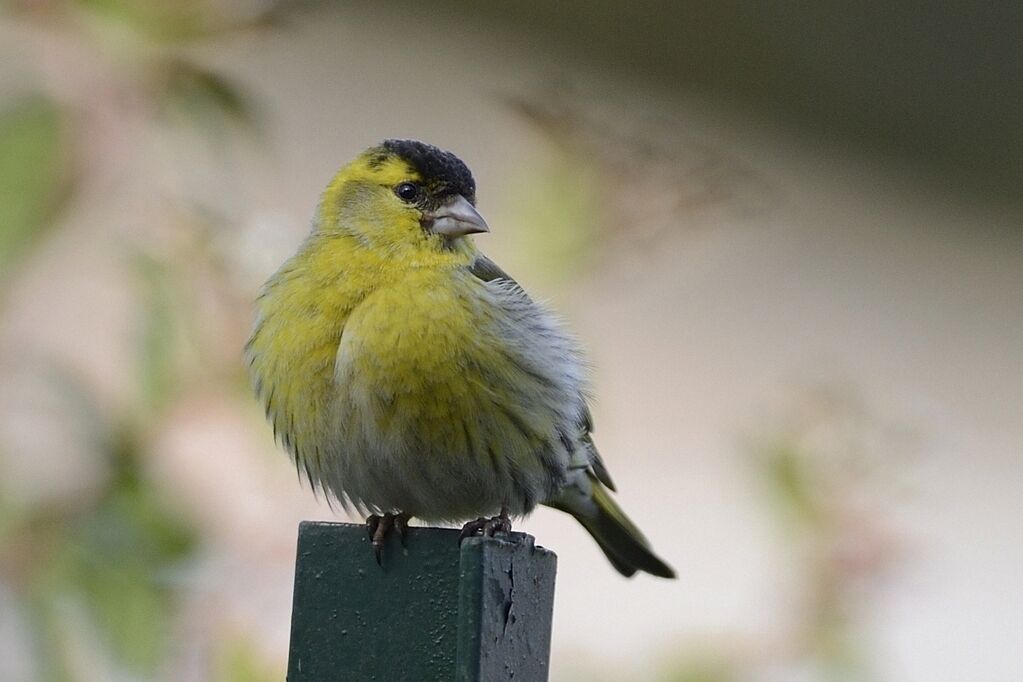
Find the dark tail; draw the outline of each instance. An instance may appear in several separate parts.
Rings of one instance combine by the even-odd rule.
[[[672,579],[676,577],[673,569],[653,553],[646,539],[612,498],[606,488],[591,474],[587,474],[590,482],[591,494],[587,497],[577,496],[573,497],[563,496],[550,505],[573,515],[593,537],[614,567],[625,576],[630,577],[638,571],[644,571],[655,576]]]

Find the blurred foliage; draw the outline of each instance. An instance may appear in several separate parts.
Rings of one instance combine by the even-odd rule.
[[[217,357],[219,342],[235,355],[240,344],[218,338],[214,322],[240,307],[228,292],[200,211],[153,183],[151,224],[139,225],[124,245],[132,265],[128,284],[138,313],[127,387],[103,416],[101,446],[105,479],[73,498],[26,507],[11,502],[0,485],[0,580],[9,585],[34,628],[35,663],[45,681],[83,679],[82,650],[97,647],[112,677],[174,679],[170,637],[179,625],[184,580],[203,551],[201,530],[185,523],[172,495],[147,474],[155,433],[188,385],[225,379],[210,367],[230,365],[231,380],[240,375],[240,365]],[[105,160],[105,144],[126,144],[128,156],[150,151],[128,131],[113,141],[94,134],[95,120],[142,120],[145,125],[170,125],[215,142],[223,131],[259,129],[259,105],[243,88],[188,51],[194,42],[222,39],[241,31],[274,29],[289,3],[264,2],[236,12],[212,0],[14,0],[3,7],[6,20],[29,26],[39,54],[53,54],[57,69],[78,75],[76,59],[93,60],[80,73],[97,79],[83,88],[73,79],[39,79],[38,91],[0,106],[0,287],[35,245],[51,235],[68,200],[96,191],[94,176]],[[678,148],[665,148],[660,130],[587,104],[572,108],[545,96],[512,104],[557,144],[545,167],[522,178],[523,193],[535,197],[514,219],[530,230],[530,244],[544,243],[542,269],[566,278],[598,253],[639,237],[653,245],[662,228],[679,224],[680,212],[722,204],[750,183],[747,171],[686,138]],[[849,609],[855,583],[880,571],[889,559],[883,533],[855,514],[854,492],[864,485],[843,454],[832,458],[798,426],[758,443],[752,462],[767,485],[775,520],[804,578],[797,626],[764,647],[769,653],[759,658],[710,647],[670,658],[664,682],[727,682],[746,678],[773,665],[815,662],[826,680],[864,674],[870,665],[855,645],[856,621]],[[282,672],[264,661],[255,643],[230,632],[214,646],[204,673],[222,682],[281,679]],[[83,404],[108,406],[103,395],[69,381],[61,388],[68,393],[84,392]],[[187,234],[184,246],[149,249],[131,239],[178,239],[175,229]]]
[[[135,281],[132,286],[140,313],[135,365],[130,373],[131,393],[140,397],[100,411],[101,481],[66,499],[14,504],[0,487],[0,578],[16,595],[14,606],[31,626],[35,648],[32,665],[41,680],[152,679],[175,667],[168,662],[173,634],[180,628],[181,600],[202,541],[171,502],[173,497],[146,473],[154,431],[192,373],[182,372],[183,360],[202,339],[196,332],[197,305],[181,282],[198,266],[216,260],[208,250],[185,269],[174,251],[146,248],[130,240],[152,238],[167,215],[155,212],[152,225],[140,225],[121,247],[133,255]],[[231,129],[257,130],[256,103],[242,88],[189,54],[190,43],[219,39],[241,31],[273,29],[280,15],[280,2],[230,6],[208,0],[169,3],[162,0],[15,0],[0,7],[0,18],[16,29],[28,69],[52,69],[60,78],[39,77],[19,99],[0,102],[0,287],[12,282],[14,266],[52,234],[69,199],[90,195],[106,202],[108,189],[96,190],[106,159],[147,152],[147,140],[135,133],[160,124],[215,140]],[[237,644],[210,662],[209,676],[227,681],[281,678],[280,674],[268,675],[249,645]],[[89,385],[61,373],[60,393],[74,396],[90,414],[105,400]],[[185,216],[199,210],[162,191],[158,182],[149,201]],[[95,126],[120,120],[112,137]],[[42,64],[32,59],[33,53],[49,55]]]
[[[143,313],[138,336],[139,355],[138,360],[138,375],[142,398],[141,409],[150,414],[157,413],[175,396],[182,378],[180,374],[182,345],[189,339],[194,341],[193,335],[188,333],[189,318],[177,280],[178,272],[174,264],[156,259],[145,253],[136,252],[133,259],[143,305]]]
[[[812,526],[821,522],[822,511],[818,497],[819,493],[813,488],[816,484],[812,470],[814,466],[814,454],[797,450],[795,444],[783,442],[765,448],[763,463],[765,478],[770,488],[774,501],[789,521]]]
[[[63,520],[61,536],[50,549],[52,553],[32,580],[36,604],[54,617],[59,617],[61,599],[80,599],[116,660],[133,670],[152,674],[163,659],[172,629],[175,585],[174,574],[181,571],[196,547],[195,531],[184,526],[175,512],[158,499],[159,493],[142,478],[139,470],[140,454],[133,438],[126,438],[111,448],[113,473],[107,485],[89,507]],[[41,652],[40,661],[60,658],[55,651]],[[60,636],[49,635],[43,641],[60,641]]]
[[[740,666],[726,655],[709,651],[701,651],[685,656],[667,672],[658,677],[658,682],[738,682],[743,678],[739,673]]]
[[[559,272],[591,263],[598,253],[620,258],[622,250],[636,251],[661,249],[665,240],[696,229],[698,215],[714,211],[743,212],[754,206],[761,212],[770,193],[763,178],[717,145],[708,145],[697,131],[682,127],[676,119],[664,115],[657,102],[638,103],[610,92],[592,91],[560,84],[549,83],[531,92],[503,98],[508,107],[546,138],[552,156],[547,168],[530,168],[530,183],[518,196],[540,197],[515,224],[525,226],[539,237],[531,250],[547,255],[548,269]]]
[[[80,6],[99,16],[120,22],[143,35],[147,39],[161,43],[173,43],[197,38],[209,33],[212,27],[210,14],[213,7],[210,3],[199,0],[179,0],[175,2],[167,2],[159,0],[77,0]]]
[[[196,534],[179,520],[181,516],[161,498],[161,492],[147,481],[140,469],[143,457],[139,438],[127,429],[111,426],[107,435],[108,479],[86,499],[74,499],[26,508],[0,507],[0,575],[25,597],[23,604],[36,628],[37,663],[45,680],[76,679],[75,664],[68,652],[76,649],[72,642],[83,635],[74,629],[72,613],[80,613],[116,662],[131,671],[153,673],[162,659],[172,627],[177,580],[173,577],[183,569],[196,547]]]
[[[530,202],[519,202],[512,209],[512,222],[519,227],[521,238],[516,242],[531,255],[530,262],[538,273],[558,283],[569,281],[589,264],[602,251],[601,234],[604,223],[598,209],[602,204],[600,196],[601,178],[574,154],[554,150],[547,162],[531,165],[518,181],[521,186],[512,196],[529,196]]]
[[[903,431],[868,411],[852,392],[831,386],[819,386],[804,390],[787,412],[773,421],[772,431],[751,444],[752,462],[773,506],[778,527],[786,533],[802,592],[798,597],[800,620],[792,631],[789,648],[804,658],[821,680],[872,679],[870,659],[862,647],[857,611],[863,587],[881,578],[895,559],[895,534],[882,519],[886,517],[884,506],[893,486],[891,463],[904,459],[906,444]]]
[[[213,678],[217,682],[278,682],[286,677],[286,668],[282,666],[267,665],[260,654],[254,647],[252,643],[245,640],[231,640],[226,643],[221,653],[217,668]]]
[[[558,46],[563,53],[583,58],[622,82],[640,80],[699,99],[708,96],[774,121],[839,149],[869,151],[904,164],[955,195],[973,194],[1018,206],[1023,196],[1023,136],[1018,122],[1023,118],[1023,31],[1018,2],[1007,0],[979,3],[852,3],[839,0],[800,2],[737,0],[702,3],[651,0],[641,3],[596,3],[572,0],[557,3],[526,0],[514,3],[485,3],[480,7],[508,31],[526,36],[531,43]],[[461,0],[446,0],[439,11],[463,11]]]
[[[10,267],[33,241],[38,238],[55,216],[67,189],[68,170],[61,125],[61,111],[54,103],[41,96],[30,96],[20,100],[0,112],[0,286],[2,286]]]
[[[778,595],[787,609],[776,618],[787,625],[777,631],[761,633],[760,637],[736,636],[702,646],[688,646],[684,653],[671,656],[669,668],[657,678],[666,682],[725,682],[766,679],[808,679],[839,682],[876,679],[869,654],[862,646],[864,640],[859,608],[865,586],[878,581],[896,559],[895,533],[885,525],[884,494],[892,488],[890,463],[899,461],[907,449],[906,433],[867,411],[851,391],[833,386],[815,386],[799,391],[783,412],[769,420],[770,427],[748,439],[746,460],[757,486],[761,489],[765,512],[783,540],[783,551],[790,564],[785,574],[799,577],[787,588],[795,592]]]
[[[177,120],[212,133],[220,133],[227,129],[240,126],[245,130],[254,131],[258,125],[255,102],[235,84],[218,74],[182,60],[170,60],[164,65],[163,82],[159,88],[161,100],[160,104],[162,113],[172,120]]]

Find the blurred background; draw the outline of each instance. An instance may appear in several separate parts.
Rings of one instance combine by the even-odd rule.
[[[681,576],[677,582],[619,578],[572,520],[544,508],[519,525],[560,555],[552,666],[554,681],[1023,680],[1023,92],[1023,17],[1016,2],[965,3],[956,9],[911,3],[586,3],[351,3],[230,0],[7,0],[0,10],[0,680],[282,680],[285,671],[297,521],[340,518],[300,484],[250,394],[240,358],[258,286],[302,240],[321,190],[337,167],[385,137],[418,137],[458,153],[476,173],[480,206],[494,230],[477,243],[531,291],[563,311],[594,364],[596,437],[621,490],[619,499]]]

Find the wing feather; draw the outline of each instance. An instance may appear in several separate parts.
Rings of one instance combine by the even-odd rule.
[[[579,425],[579,440],[588,462],[589,469],[600,482],[612,491],[616,491],[616,487],[610,474],[600,454],[592,440],[591,434],[593,429],[592,417],[584,396],[580,394],[579,398],[583,408]],[[509,282],[520,294],[524,303],[535,305],[519,284],[498,265],[483,254],[479,254],[469,268],[470,272],[479,279],[485,282],[491,282],[497,280],[503,280]]]

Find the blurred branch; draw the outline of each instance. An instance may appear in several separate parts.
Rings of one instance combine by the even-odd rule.
[[[180,59],[172,59],[165,62],[162,66],[163,77],[158,90],[162,103],[161,109],[168,109],[200,115],[205,112],[224,115],[233,123],[255,126],[256,122],[254,102],[251,97],[228,79],[209,70]]]
[[[642,104],[553,84],[530,94],[504,97],[505,104],[577,161],[577,165],[602,174],[601,198],[604,230],[602,236],[612,243],[630,242],[655,243],[667,233],[693,229],[692,215],[702,211],[764,205],[765,180],[719,145],[703,140],[693,130],[684,130],[673,109],[659,109],[656,103]]]

